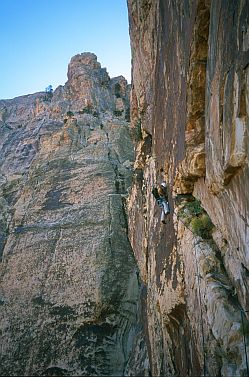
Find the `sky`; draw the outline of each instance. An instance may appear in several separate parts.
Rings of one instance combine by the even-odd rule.
[[[130,82],[130,71],[131,59],[126,0],[0,0],[0,7],[1,20],[0,25],[0,44],[1,48],[0,69],[0,100],[45,90],[48,85],[52,85],[54,89],[59,85],[63,85],[67,80],[67,66],[72,56],[86,51],[95,53],[102,67],[106,67],[110,77],[122,75]]]

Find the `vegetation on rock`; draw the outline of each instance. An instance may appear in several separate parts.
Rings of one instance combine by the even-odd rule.
[[[134,141],[135,139],[135,142],[138,142],[142,140],[142,136],[141,121],[142,120],[138,119],[135,125],[136,126],[132,128],[132,137]]]
[[[114,110],[113,113],[115,116],[122,116],[123,112],[123,110]]]
[[[211,237],[212,230],[214,226],[210,218],[206,212],[201,206],[201,202],[190,195],[186,196],[182,195],[178,197],[178,201],[180,198],[180,202],[185,196],[185,199],[181,205],[181,207],[178,212],[178,216],[183,222],[192,232],[198,236],[202,237],[204,239],[210,239]]]

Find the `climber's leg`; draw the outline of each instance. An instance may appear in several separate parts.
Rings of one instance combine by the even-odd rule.
[[[161,215],[161,219],[160,219],[162,223],[166,224],[164,223],[166,223],[165,218],[166,220],[166,214],[165,216],[164,208],[162,208]]]
[[[168,202],[164,201],[163,202],[163,208],[165,215],[169,214],[170,212],[169,206]]]

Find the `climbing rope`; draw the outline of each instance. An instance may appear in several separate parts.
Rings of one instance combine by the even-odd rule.
[[[247,350],[246,341],[244,325],[243,314],[246,317],[245,313],[249,312],[249,311],[245,310],[241,310],[240,313],[241,311],[241,319],[243,335],[243,339],[245,355],[246,366],[247,372],[247,376],[249,377],[249,370],[247,354]]]
[[[202,305],[201,295],[200,286],[200,277],[198,265],[197,261],[196,250],[195,253],[195,259],[197,275],[197,283],[199,300],[200,310],[201,317],[200,320],[202,338],[203,358],[203,377],[206,377],[206,358],[205,345],[204,326],[203,316]],[[194,235],[195,235],[193,231],[180,219],[175,211],[171,212],[176,215],[177,219],[182,222],[185,227],[190,230],[190,232]],[[155,198],[157,198],[156,197],[155,193],[152,192]]]
[[[202,336],[203,356],[203,376],[206,377],[206,360],[205,343],[203,317],[203,313],[201,304],[200,283],[200,277],[198,265],[197,261],[196,250],[195,253],[195,259],[198,282],[198,293],[200,306],[201,318],[201,326]],[[249,312],[249,311],[245,310],[241,310],[241,319],[243,335],[243,340],[245,356],[245,360],[247,373],[247,377],[249,377],[249,367],[247,353],[246,337],[245,334],[244,321],[243,316],[247,317],[246,316],[245,313]],[[175,211],[173,211],[173,214],[175,214],[177,218],[177,220],[181,221],[184,226],[194,235],[195,235],[193,231],[181,220]]]
[[[206,356],[205,346],[204,325],[203,315],[202,304],[201,296],[200,283],[200,276],[197,259],[196,250],[196,248],[194,252],[197,275],[197,284],[199,300],[200,310],[200,321],[202,337],[203,358],[203,377],[206,377]],[[243,335],[243,339],[245,355],[246,368],[247,372],[247,377],[249,377],[249,370],[247,354],[247,350],[245,332],[243,318],[243,314],[245,317],[245,313],[249,311],[247,311],[241,310],[241,318]],[[178,221],[182,222],[182,223],[195,237],[195,234],[178,215],[175,211],[175,210],[171,213],[175,214],[176,217]]]
[[[196,252],[195,250],[194,256],[195,254],[195,259],[197,275],[197,283],[200,309],[200,321],[202,337],[203,358],[203,377],[206,377],[206,358],[205,345],[204,326],[203,316],[202,305],[201,295],[200,288],[200,276],[197,259]],[[173,214],[175,214],[177,218],[177,220],[181,221],[184,226],[194,235],[195,235],[193,231],[182,221],[175,211],[173,211]]]
[[[195,251],[195,257],[197,276],[197,281],[199,300],[200,307],[201,323],[202,340],[203,354],[203,376],[206,377],[206,359],[205,344],[204,329],[202,305],[201,295],[200,290],[200,277],[198,265],[197,261],[196,250]]]

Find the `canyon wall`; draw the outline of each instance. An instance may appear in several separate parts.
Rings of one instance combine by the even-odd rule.
[[[127,234],[127,220],[125,212],[126,189],[131,185],[134,150],[129,129],[129,86],[122,76],[111,79],[94,54],[84,53],[72,58],[68,68],[68,82],[54,90],[0,101],[1,163],[0,188],[0,325],[1,333],[0,374],[8,376],[39,375],[47,376],[98,375],[123,375],[135,340],[138,347],[143,338],[139,315],[140,284],[134,258]],[[137,370],[149,360],[144,346],[136,362]]]
[[[249,51],[249,0],[128,0],[132,58],[132,92],[122,76],[111,79],[94,54],[86,53],[73,56],[68,68],[68,82],[53,92],[49,90],[0,102],[0,207],[0,327],[1,335],[0,374],[9,376],[34,375],[52,376],[91,375],[134,376],[246,376],[248,372],[249,268],[248,223],[248,175]],[[152,188],[163,180],[167,182],[171,212],[164,225],[160,220],[160,209],[152,194]]]
[[[131,122],[136,138],[136,155],[132,188],[130,192],[128,209],[129,235],[143,284],[145,309],[144,322],[152,376],[245,376],[249,372],[246,357],[246,346],[248,353],[249,282],[248,207],[249,203],[248,136],[249,94],[249,0],[228,1],[216,0],[173,1],[169,0],[128,0],[132,62]],[[160,222],[160,210],[152,194],[152,188],[163,180],[167,182],[171,212],[165,225]]]

